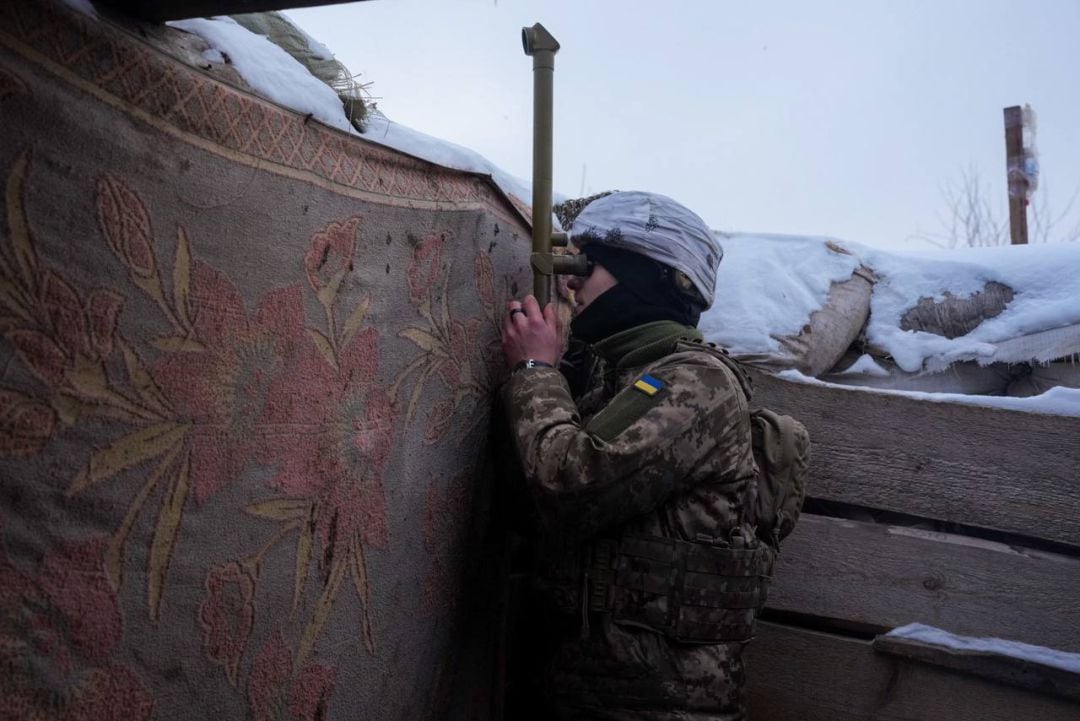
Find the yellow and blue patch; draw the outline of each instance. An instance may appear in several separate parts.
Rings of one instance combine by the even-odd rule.
[[[653,396],[661,390],[664,386],[663,382],[651,375],[647,374],[635,382],[633,387],[649,396]]]

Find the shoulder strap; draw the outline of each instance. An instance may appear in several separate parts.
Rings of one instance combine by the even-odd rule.
[[[676,343],[675,352],[703,352],[721,361],[733,374],[743,390],[748,402],[753,394],[753,382],[744,365],[732,357],[726,350],[712,343],[701,340],[681,340]]]

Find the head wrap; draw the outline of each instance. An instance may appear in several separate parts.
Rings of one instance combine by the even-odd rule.
[[[573,243],[593,257],[601,247],[628,251],[643,256],[677,272],[672,275],[671,283],[687,292],[695,291],[703,308],[711,306],[715,293],[716,272],[723,252],[713,233],[699,216],[667,196],[653,193],[632,191],[612,193],[589,203],[574,220],[570,236]]]

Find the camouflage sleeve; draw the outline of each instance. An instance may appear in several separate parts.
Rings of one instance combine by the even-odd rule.
[[[504,387],[503,397],[521,464],[546,532],[587,537],[650,512],[673,494],[707,478],[711,483],[733,479],[748,450],[749,427],[746,399],[728,370],[718,363],[694,353],[695,358],[672,356],[649,370],[647,388],[634,383],[619,393],[584,426],[563,376],[553,369],[533,369],[515,373]]]

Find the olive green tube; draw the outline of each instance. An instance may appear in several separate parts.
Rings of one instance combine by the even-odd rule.
[[[534,293],[542,309],[550,302],[552,266],[552,229],[551,224],[553,184],[553,89],[554,57],[560,46],[558,42],[540,23],[522,30],[522,40],[525,54],[533,57],[534,85],[533,116],[533,131],[532,265],[534,281]]]

